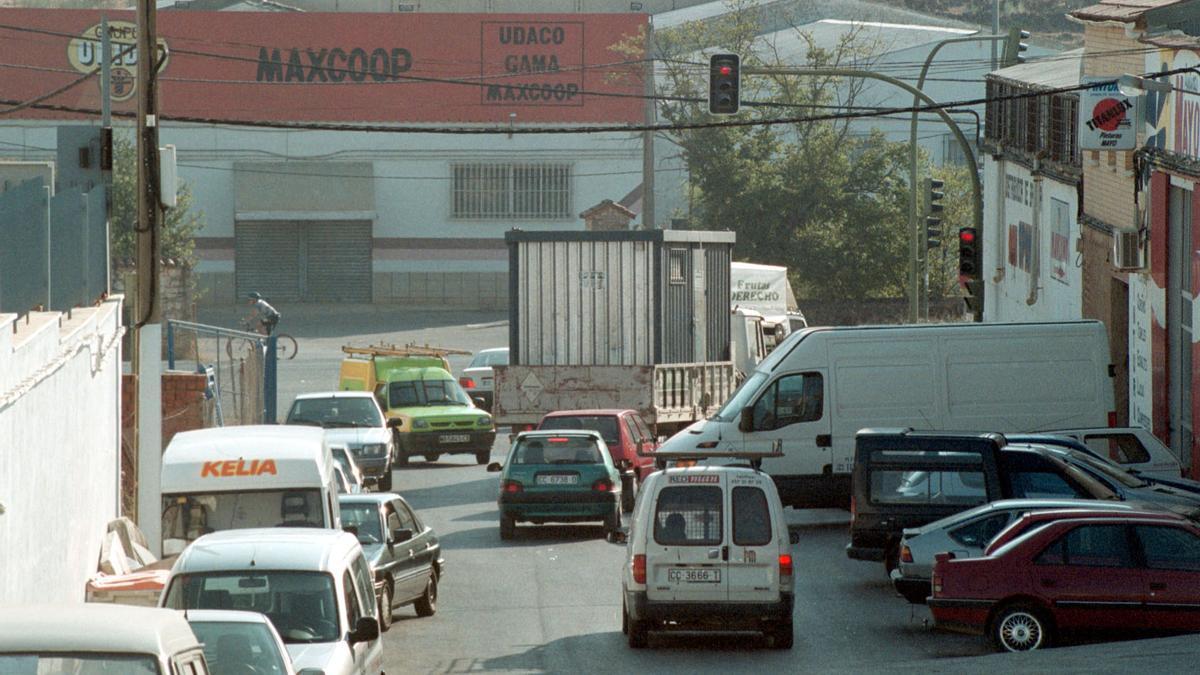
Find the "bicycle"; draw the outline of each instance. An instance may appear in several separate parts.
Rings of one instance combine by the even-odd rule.
[[[298,351],[298,344],[295,338],[288,333],[275,332],[277,358],[287,360],[294,359]],[[248,319],[242,319],[241,326],[243,331],[266,335],[260,321]],[[233,359],[234,341],[248,341],[248,338],[230,337],[226,343],[226,351],[229,358]]]

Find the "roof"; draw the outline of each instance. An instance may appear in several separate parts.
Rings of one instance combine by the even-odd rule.
[[[1056,55],[993,71],[985,77],[992,79],[999,79],[1028,86],[1034,89],[1052,89],[1075,86],[1081,83],[1080,72],[1084,49],[1080,48]]]
[[[1115,21],[1125,23],[1134,23],[1150,10],[1177,4],[1187,0],[1101,0],[1099,3],[1072,11],[1067,15],[1082,21]]]
[[[1059,509],[1083,510],[1120,511],[1142,511],[1138,506],[1123,502],[1105,502],[1097,500],[1088,500],[1053,498],[1023,498],[1021,499],[1007,499],[994,501],[976,508],[981,511],[986,509],[995,510],[1015,508]]]
[[[592,241],[644,241],[678,243],[688,243],[735,244],[736,234],[730,231],[668,230],[655,229],[651,230],[585,231],[574,230],[544,231],[526,231],[519,229],[513,229],[505,232],[505,241],[508,246],[522,242],[569,242]]]
[[[164,453],[162,463],[162,492],[215,492],[262,489],[266,480],[281,486],[322,486],[332,471],[332,458],[327,448],[325,430],[318,427],[295,425],[259,425],[226,427],[177,433]]]
[[[418,380],[454,380],[453,376],[444,369],[439,367],[402,367],[388,368],[386,371],[388,382],[395,382],[399,381],[404,382]]]
[[[897,7],[893,3],[873,2],[862,0],[755,0],[740,4],[743,10],[747,9],[746,5],[758,5],[750,10],[755,11],[765,32],[770,32],[826,18],[849,19],[863,19],[868,18],[888,22],[937,26],[966,27],[965,23]],[[728,0],[715,0],[710,2],[676,10],[655,14],[652,18],[654,30],[664,30],[690,22],[718,20],[732,11]]]
[[[212,609],[189,609],[183,615],[189,623],[199,622],[204,623],[213,622],[236,623],[258,623],[270,625],[270,620],[262,613],[251,611]]]
[[[380,504],[401,498],[399,494],[388,492],[362,492],[364,493],[348,494],[339,495],[339,503],[344,504],[360,504],[365,503],[376,504]]]
[[[510,348],[508,347],[496,347],[494,348],[489,348],[478,350],[476,354],[490,353],[501,352],[508,352]]]
[[[586,409],[553,411],[544,415],[544,418],[555,417],[584,416],[617,416],[626,413],[636,413],[636,411],[631,409],[617,409]]]
[[[247,570],[252,568],[258,570],[335,571],[331,566],[360,545],[354,536],[339,530],[308,528],[257,528],[221,531],[204,535],[191,544],[180,556],[172,571],[173,575],[183,573]]]
[[[800,26],[796,29],[789,27],[763,36],[772,53],[770,58],[778,58],[782,63],[805,64],[810,48],[833,50],[849,36],[853,35],[856,44],[869,47],[874,57],[907,49],[935,43],[948,38],[976,34],[979,30],[914,24],[889,23],[874,21],[835,19],[823,19]]]
[[[637,214],[623,205],[616,203],[610,199],[604,199],[599,203],[587,209],[579,214],[579,218],[587,218],[603,210],[613,210],[630,219],[634,218]]]
[[[314,392],[300,394],[295,397],[295,400],[303,400],[329,398],[374,398],[373,392],[365,391],[340,390],[336,391]]]
[[[103,603],[81,603],[77,604],[23,606],[0,608],[0,652],[25,651],[123,652],[150,654],[164,653],[172,655],[200,645],[181,613],[174,610]]]
[[[568,430],[534,430],[522,432],[516,435],[518,440],[526,438],[541,438],[571,436],[585,436],[603,440],[599,432],[593,430],[577,429],[570,429]]]
[[[324,442],[324,431],[318,428],[292,425],[246,425],[210,428],[180,432],[173,437],[166,452],[193,452],[202,449],[212,460],[214,456],[246,451],[241,449],[261,448],[264,441],[276,442],[286,449],[304,445],[319,446]]]

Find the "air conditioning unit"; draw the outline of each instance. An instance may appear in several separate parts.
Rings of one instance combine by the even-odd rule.
[[[1145,269],[1145,261],[1144,248],[1142,244],[1140,231],[1116,229],[1113,233],[1113,264],[1116,269],[1122,271],[1130,271]]]

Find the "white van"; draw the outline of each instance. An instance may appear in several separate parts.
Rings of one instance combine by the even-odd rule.
[[[333,460],[323,428],[281,425],[256,425],[204,429],[176,434],[163,455],[161,478],[162,500],[162,554],[175,555],[203,534],[223,530],[268,527],[317,527],[340,531],[340,513],[337,499],[338,487]]]
[[[283,639],[296,671],[320,670],[326,675],[364,675],[382,672],[382,649],[373,579],[358,540],[349,533],[307,528],[287,529],[274,528],[223,531],[203,536],[186,549],[175,563],[159,605],[172,609],[232,609],[265,613]]]
[[[797,506],[846,506],[849,500],[856,431],[868,427],[909,427],[931,430],[1039,431],[1044,429],[1114,425],[1114,391],[1105,326],[1095,320],[1051,323],[965,324],[829,328],[806,328],[791,335],[767,357],[715,415],[676,434],[660,447],[665,452],[695,450],[736,452],[762,450],[781,440],[785,456],[764,460],[763,467],[776,481],[785,504]]]
[[[627,543],[627,560],[622,573],[622,627],[631,648],[646,647],[650,631],[762,631],[774,648],[791,649],[793,642],[794,573],[789,532],[776,487],[770,477],[751,466],[689,466],[654,472],[646,477],[639,491],[628,535],[619,531],[609,534],[609,541]]]
[[[202,647],[182,614],[166,609],[106,604],[80,604],[18,606],[0,608],[0,674],[43,673],[119,673],[125,675],[208,674],[208,669]]]

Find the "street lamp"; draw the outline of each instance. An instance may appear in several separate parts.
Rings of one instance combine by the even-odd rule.
[[[1139,96],[1149,92],[1160,93],[1168,93],[1173,90],[1173,86],[1168,82],[1162,82],[1154,78],[1138,76],[1130,74],[1126,74],[1119,77],[1117,81],[1118,90],[1125,96]]]

